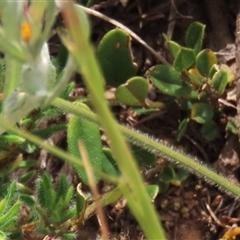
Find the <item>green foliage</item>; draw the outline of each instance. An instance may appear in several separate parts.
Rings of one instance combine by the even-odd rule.
[[[167,166],[166,165],[160,174],[159,174],[158,178],[160,190],[160,192],[164,192],[168,189],[170,184],[174,185],[175,186],[181,186],[182,182],[189,176],[189,173],[185,170],[181,169],[175,170],[174,169],[172,166],[168,165]]]
[[[137,69],[136,65],[133,62],[130,46],[130,38],[128,34],[124,31],[119,29],[115,29],[108,32],[103,38],[100,43],[98,47],[98,51],[97,55],[99,60],[99,63],[102,69],[106,82],[108,85],[116,87],[120,85],[125,83],[131,77],[135,76]]]
[[[80,139],[84,141],[90,162],[94,170],[97,182],[104,177],[120,187],[100,197],[100,201],[103,206],[116,201],[124,194],[131,210],[148,238],[155,238],[164,235],[149,198],[153,201],[159,192],[163,192],[171,185],[180,186],[188,175],[184,169],[175,170],[167,165],[158,177],[158,184],[145,186],[127,145],[123,140],[122,132],[133,144],[131,148],[139,168],[151,168],[156,160],[156,155],[148,151],[159,153],[181,163],[186,167],[211,180],[219,181],[220,186],[225,187],[229,182],[203,166],[165,146],[115,123],[103,97],[104,89],[103,76],[107,85],[116,88],[115,97],[120,104],[142,107],[135,110],[140,114],[147,114],[154,112],[164,104],[151,102],[148,98],[148,82],[144,77],[136,76],[137,68],[133,61],[129,34],[119,29],[112,30],[105,35],[98,46],[97,56],[103,75],[101,75],[89,43],[90,29],[86,15],[75,5],[76,12],[64,12],[69,10],[62,9],[66,16],[68,31],[61,36],[63,42],[56,57],[50,58],[46,41],[50,33],[57,14],[57,8],[54,1],[47,1],[40,6],[35,0],[29,6],[27,1],[18,1],[16,6],[12,3],[0,3],[10,11],[3,12],[0,36],[0,50],[5,54],[0,66],[0,87],[4,92],[4,98],[1,104],[1,134],[8,128],[12,130],[0,136],[2,154],[0,160],[3,165],[0,172],[1,199],[0,204],[0,239],[21,239],[24,231],[32,231],[53,236],[59,236],[65,239],[74,239],[77,231],[94,210],[95,201],[90,207],[79,183],[75,191],[65,175],[60,175],[58,182],[53,182],[49,174],[44,173],[39,178],[34,190],[36,197],[33,197],[33,190],[27,187],[36,177],[37,171],[29,168],[38,166],[38,161],[25,161],[19,152],[32,153],[37,150],[37,145],[42,146],[59,157],[72,163],[82,182],[88,184],[87,176],[82,164],[78,143]],[[204,137],[211,142],[221,134],[216,122],[222,111],[216,103],[217,98],[224,94],[226,86],[231,81],[228,71],[218,69],[216,55],[209,49],[202,50],[202,45],[205,26],[196,22],[189,26],[185,38],[186,46],[181,46],[177,43],[166,38],[169,50],[174,59],[173,66],[157,65],[148,70],[145,76],[162,92],[167,95],[178,104],[182,111],[188,111],[178,128],[176,137],[179,141],[184,134],[190,121],[194,121],[202,126],[201,131]],[[109,138],[111,149],[103,149],[98,125],[89,107],[82,103],[70,103],[70,109],[60,108],[73,113],[68,126],[59,122],[63,114],[54,106],[48,106],[55,96],[67,100],[74,87],[74,83],[67,83],[77,67],[82,74],[91,97],[90,101],[97,113],[100,121]],[[70,154],[48,144],[38,137],[46,139],[61,130],[67,130],[68,146]],[[32,9],[28,13],[35,30],[26,43],[20,36],[19,24],[25,23],[25,11],[28,6]],[[10,184],[9,174],[20,168],[27,171]],[[22,206],[28,206],[30,213],[20,224],[19,218]],[[54,120],[54,124],[41,129],[37,128],[46,119]],[[237,186],[226,186],[235,194],[240,193]],[[237,130],[233,122],[225,127],[232,132]],[[85,115],[79,116],[79,110],[72,111],[76,106],[85,111]],[[86,1],[80,1],[88,6],[97,1]],[[8,19],[9,12],[17,19]],[[18,122],[19,130],[11,127]],[[34,108],[44,108],[39,111]],[[9,119],[10,127],[6,124]]]
[[[2,239],[18,239],[22,237],[22,231],[20,227],[18,226],[18,222],[20,218],[20,215],[21,203],[18,198],[17,186],[15,181],[8,186],[6,197],[2,198],[1,197],[0,206],[0,227],[1,235]]]
[[[198,54],[202,47],[203,39],[204,35],[205,25],[202,24],[198,22],[193,22],[189,27],[186,33],[185,39],[186,45],[186,47],[194,50],[195,54]]]
[[[231,81],[229,73],[225,70],[220,70],[217,65],[217,56],[209,49],[205,49],[201,50],[203,39],[205,26],[198,22],[194,22],[188,28],[185,39],[187,47],[181,46],[173,41],[171,41],[165,36],[169,50],[174,58],[173,66],[156,65],[147,71],[146,74],[154,85],[163,93],[174,98],[174,99],[184,111],[189,111],[188,117],[182,120],[182,121],[178,128],[176,139],[179,141],[186,131],[189,120],[193,120],[202,125],[202,134],[207,140],[212,141],[221,135],[216,122],[212,119],[221,116],[222,112],[216,100],[225,92],[226,85]]]
[[[150,152],[138,146],[133,144],[132,146],[132,150],[135,157],[139,165],[140,166],[145,168],[149,168],[153,166],[156,160],[156,158],[155,154],[149,153]]]
[[[132,106],[140,105],[141,106],[145,104],[145,100],[147,96],[148,92],[148,84],[144,78],[142,77],[134,77],[130,79],[125,82],[127,83],[121,85],[116,89],[116,93],[115,94],[116,98],[120,103]]]
[[[170,96],[180,97],[191,93],[191,87],[180,79],[181,73],[174,69],[174,67],[171,67],[163,65],[157,65],[147,71],[146,75],[150,77],[151,82],[159,89],[164,93]]]
[[[101,136],[98,127],[94,124],[86,120],[87,119],[80,118],[76,116],[72,116],[69,122],[68,127],[67,135],[68,145],[69,152],[80,159],[78,160],[81,161],[81,155],[79,149],[79,139],[83,140],[88,154],[89,160],[92,166],[98,169],[104,169],[107,173],[111,174],[116,175],[115,169],[105,156],[103,152],[101,140]],[[85,184],[88,184],[88,180],[86,172],[83,167],[75,166],[76,171],[81,179]],[[85,104],[81,103],[76,104],[82,107],[80,108],[84,108],[88,111],[91,111]],[[99,176],[95,175],[96,181],[100,180]],[[104,166],[103,164],[104,161]]]

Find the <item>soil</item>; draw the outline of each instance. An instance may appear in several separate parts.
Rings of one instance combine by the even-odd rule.
[[[171,63],[172,59],[165,45],[162,34],[166,33],[172,39],[180,44],[184,44],[184,38],[186,30],[191,22],[198,21],[206,25],[206,35],[204,41],[204,48],[209,48],[216,52],[229,52],[229,45],[234,47],[237,9],[237,0],[228,1],[222,0],[164,0],[160,1],[152,0],[109,0],[92,6],[92,8],[122,23],[136,33],[154,49]],[[218,188],[191,174],[180,186],[170,185],[167,191],[159,194],[154,201],[155,206],[158,212],[168,240],[217,240],[222,238],[227,226],[239,223],[239,201],[218,190]],[[113,107],[116,116],[121,122],[134,127],[168,143],[188,154],[196,157],[213,168],[222,172],[235,183],[239,184],[239,143],[237,135],[225,131],[224,123],[219,123],[222,128],[221,135],[217,140],[209,142],[200,133],[199,126],[195,123],[191,123],[185,135],[180,142],[175,141],[175,134],[179,123],[183,118],[183,113],[175,106],[149,119],[133,115],[128,107]],[[114,205],[106,207],[105,211],[109,229],[109,239],[123,240],[128,239],[146,239],[136,221],[128,208],[125,200],[122,199]],[[138,42],[133,39],[132,44],[134,59],[138,66],[138,75],[142,75],[150,67],[160,62]],[[100,231],[97,219],[95,215],[86,221],[85,225],[78,231],[78,239],[91,240],[100,239]],[[101,19],[91,16],[92,33],[91,40],[96,46],[104,34],[115,27]],[[143,171],[143,175],[148,183],[154,183],[154,173],[161,170],[165,165],[169,164],[166,159],[158,158],[155,166],[147,171]],[[49,160],[46,156],[46,168],[56,176],[56,169],[61,172],[71,171],[66,164],[59,166],[53,158],[49,166]],[[235,51],[229,60],[225,55],[221,55],[220,61],[226,64],[235,72]],[[165,100],[163,95],[153,87],[149,93],[153,100]],[[80,78],[75,94],[86,94]],[[54,142],[60,142],[65,149],[65,133],[61,133]],[[234,86],[229,86],[228,96],[224,96],[224,100],[231,95],[231,102],[233,105],[237,102],[231,92]],[[233,117],[236,115],[236,109],[226,106],[226,113]],[[106,184],[99,184],[100,191]],[[71,179],[74,183],[74,175]]]

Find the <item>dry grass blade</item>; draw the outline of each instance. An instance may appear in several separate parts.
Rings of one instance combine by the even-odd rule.
[[[96,182],[94,177],[94,173],[91,164],[90,164],[86,148],[85,149],[84,142],[80,140],[79,140],[79,149],[81,153],[83,164],[85,168],[89,181],[89,185],[93,194],[95,202],[96,202],[96,211],[98,219],[99,224],[101,229],[102,235],[102,239],[107,240],[108,238],[108,229],[106,221],[104,212],[102,206],[100,202],[100,195],[98,191]]]

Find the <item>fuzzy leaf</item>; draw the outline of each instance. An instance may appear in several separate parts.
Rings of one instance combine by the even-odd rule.
[[[184,118],[186,119],[183,119],[181,123],[179,125],[176,136],[176,140],[179,141],[180,141],[182,137],[185,133],[190,119],[188,118]]]
[[[172,67],[163,65],[156,65],[156,66],[152,68],[147,71],[146,75],[150,77],[150,81],[160,90],[164,93],[171,96],[178,97],[182,96],[187,95],[191,92],[191,87],[184,82],[180,79],[181,74]]]
[[[7,212],[7,213],[1,216],[0,217],[0,222],[1,224],[8,220],[10,220],[12,218],[17,216],[21,206],[21,203],[20,202],[16,202]]]
[[[61,174],[59,178],[59,185],[57,193],[57,199],[60,198],[65,198],[68,191],[70,187],[69,188],[69,184],[67,178],[64,174]]]
[[[227,85],[228,81],[228,73],[226,71],[222,70],[221,70],[217,72],[213,75],[213,77],[209,82],[209,83],[216,91],[219,95],[223,94]]]
[[[123,104],[130,105],[144,105],[144,101],[147,96],[148,92],[148,84],[146,80],[142,77],[134,77],[130,79],[129,79],[126,83],[119,86],[116,90],[115,95],[117,100]]]
[[[191,119],[194,120],[199,123],[204,124],[211,120],[213,116],[214,112],[213,108],[207,103],[194,103],[191,110]]]
[[[210,75],[210,71],[213,65],[217,63],[217,58],[215,54],[209,49],[204,49],[197,55],[196,60],[196,65],[198,69],[198,70],[202,76],[207,77]]]
[[[29,183],[33,178],[36,174],[37,173],[36,170],[32,170],[24,174],[19,178],[19,182],[23,184]]]
[[[177,43],[173,41],[167,41],[167,45],[170,52],[174,58],[174,60],[177,56],[179,49],[180,51],[181,46]]]
[[[135,76],[137,69],[136,65],[133,62],[131,51],[130,42],[130,36],[124,31],[119,29],[115,29],[110,31],[104,36],[99,45],[97,54],[99,61],[101,67],[106,81],[109,86],[117,87],[121,84],[125,83],[131,77]]]
[[[197,53],[201,50],[202,46],[203,39],[204,35],[205,25],[202,24],[198,22],[193,22],[188,28],[185,39],[186,45],[188,48],[192,48],[194,50],[195,54],[199,54]]]
[[[181,47],[178,52],[177,54],[173,65],[176,70],[180,72],[184,71],[182,70],[187,70],[194,65],[195,61],[195,55],[193,50],[188,48],[185,48]]]
[[[20,200],[29,207],[35,207],[37,203],[36,202],[33,198],[32,196],[25,194],[21,194],[20,196]]]
[[[79,158],[79,161],[81,161],[81,155],[79,151],[79,144],[78,146],[79,139],[83,139],[88,154],[89,160],[93,168],[102,169],[102,159],[103,155],[102,148],[101,138],[99,130],[97,126],[86,119],[75,116],[72,116],[69,122],[67,134],[68,146],[69,152],[73,155]],[[88,184],[88,178],[84,168],[78,166],[74,166],[75,169],[82,181],[86,184]],[[85,109],[91,111],[86,105],[82,103],[78,103],[79,106]],[[97,181],[99,180],[99,176],[95,175]]]

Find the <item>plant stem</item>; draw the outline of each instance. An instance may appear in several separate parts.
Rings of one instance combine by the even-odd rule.
[[[92,101],[98,115],[98,117],[111,143],[110,142],[111,149],[122,175],[121,181],[130,189],[132,198],[135,201],[128,201],[129,206],[146,235],[148,239],[165,239],[164,232],[159,222],[159,220],[146,190],[136,163],[110,111],[107,102],[104,97],[103,79],[92,48],[86,34],[87,30],[81,20],[83,17],[84,12],[77,14],[73,4],[67,3],[63,3],[62,10],[66,25],[69,31],[69,34],[74,44],[71,49],[69,49],[74,57],[79,69],[84,77],[86,85],[91,95]],[[146,224],[146,219],[148,219],[148,224]],[[128,199],[128,196],[124,196]]]
[[[216,184],[220,190],[224,191],[228,194],[236,196],[240,196],[240,187],[236,185],[231,182],[226,178],[220,174],[215,173],[212,169],[210,169],[200,161],[196,159],[178,151],[170,146],[168,146],[140,132],[126,127],[122,125],[119,125],[119,128],[124,135],[128,140],[141,147],[149,151],[162,156],[166,158],[170,161],[184,168],[207,181]],[[99,124],[97,117],[94,113],[90,113],[81,108],[70,103],[64,100],[58,98],[53,101],[53,106],[57,107],[65,111],[87,119],[95,123],[95,124]]]

